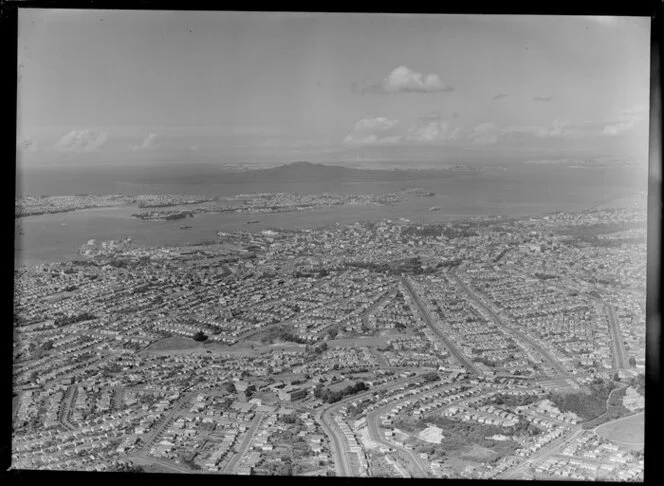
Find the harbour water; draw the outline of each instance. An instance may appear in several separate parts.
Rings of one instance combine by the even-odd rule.
[[[418,187],[436,193],[433,197],[415,198],[390,206],[347,206],[281,213],[249,214],[209,213],[178,221],[143,221],[130,217],[138,208],[128,207],[93,209],[50,215],[24,217],[19,220],[23,235],[17,235],[15,243],[15,261],[17,265],[59,260],[75,256],[80,246],[92,238],[101,241],[130,237],[137,246],[177,245],[214,239],[219,231],[258,231],[274,228],[297,229],[339,223],[352,223],[357,221],[406,218],[414,222],[435,222],[484,215],[518,216],[582,210],[612,199],[628,195],[642,188],[643,184],[635,184],[605,171],[573,171],[569,174],[557,173],[542,174],[538,177],[526,173],[484,174],[431,181],[373,182],[322,182],[311,184],[239,184],[221,188],[217,185],[176,186],[167,184],[157,186],[136,184],[130,192],[137,194],[156,193],[211,194],[226,196],[239,193],[278,192],[318,193],[325,192],[352,193],[378,193]],[[76,192],[89,192],[84,185]],[[192,228],[179,229],[184,223]],[[430,211],[430,207],[440,207],[435,211]],[[258,223],[246,224],[255,219]]]

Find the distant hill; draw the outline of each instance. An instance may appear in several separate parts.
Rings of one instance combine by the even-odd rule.
[[[378,169],[359,169],[335,165],[330,165],[301,161],[270,168],[253,170],[239,173],[226,174],[224,182],[235,183],[276,182],[312,182],[319,181],[336,182],[359,181],[390,181],[423,180],[435,178],[446,178],[453,175],[454,171],[445,169],[437,170],[410,170],[396,169],[392,170]]]
[[[134,182],[156,184],[164,183],[183,184],[244,184],[267,183],[306,183],[321,182],[332,183],[356,181],[361,182],[390,182],[411,181],[448,178],[458,174],[458,168],[440,169],[363,169],[303,161],[299,161],[274,167],[244,170],[225,170],[223,166],[206,165],[202,166],[193,166],[185,164],[167,166],[162,164],[157,171],[148,167],[142,169],[136,169],[138,173],[132,178]]]
[[[482,160],[495,156],[495,152],[455,146],[425,145],[418,144],[416,145],[372,145],[350,148],[325,154],[307,157],[311,160],[331,163],[338,162],[403,161],[435,161],[444,164],[455,164],[459,162],[464,162]]]

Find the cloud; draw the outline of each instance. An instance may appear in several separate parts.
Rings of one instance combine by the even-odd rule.
[[[438,111],[434,111],[424,115],[423,115],[417,118],[420,120],[425,121],[436,121],[441,120],[442,116],[440,112]]]
[[[18,151],[34,152],[40,149],[34,139],[28,137],[18,141],[16,146]]]
[[[360,89],[360,92],[365,93],[389,94],[398,93],[432,93],[453,91],[453,87],[447,85],[443,83],[438,74],[422,74],[412,70],[404,66],[400,66],[395,69],[386,77],[377,83],[371,84]],[[354,89],[357,90],[357,85],[354,85]]]
[[[500,139],[500,135],[495,124],[491,122],[484,122],[475,126],[467,137],[473,144],[480,145],[484,145],[496,143]]]
[[[153,133],[151,133],[146,136],[141,145],[139,145],[131,146],[131,149],[136,151],[137,150],[148,150],[154,148],[157,135]]]
[[[495,94],[492,98],[492,101],[495,101],[509,96],[508,94],[504,93],[497,93],[499,94]]]
[[[537,102],[549,102],[552,100],[552,96],[542,97],[544,96],[536,96],[532,98],[532,101]]]
[[[573,131],[568,130],[569,125],[570,127],[570,122],[566,121],[560,122],[562,121],[555,120],[551,126],[543,127],[539,128],[536,133],[538,137],[558,137],[566,135],[572,135]]]
[[[108,135],[105,131],[100,133],[88,130],[72,130],[66,134],[55,144],[54,148],[58,150],[76,152],[90,152],[97,151],[108,139]]]
[[[543,159],[541,160],[528,160],[524,162],[524,164],[537,165],[547,165],[566,164],[575,161],[571,159]]]
[[[391,120],[380,115],[379,117],[366,117],[356,121],[352,131],[342,140],[346,144],[365,144],[388,143],[396,143],[401,140],[401,136],[395,132],[399,125],[399,120]]]
[[[459,127],[452,129],[448,122],[436,121],[432,121],[423,126],[415,126],[410,129],[406,138],[411,141],[427,142],[442,141],[451,141],[459,138],[462,129]]]
[[[568,121],[560,121],[556,120],[549,126],[507,126],[499,129],[494,123],[487,122],[477,125],[467,137],[472,143],[480,145],[485,145],[497,143],[501,141],[567,137],[578,137],[592,133],[587,130],[583,131],[586,124],[582,123],[572,123]]]
[[[641,123],[647,120],[649,111],[647,106],[643,105],[636,105],[623,111],[613,120],[605,125],[602,131],[602,135],[614,136],[623,134],[623,133],[631,131]]]
[[[640,120],[634,118],[629,120],[622,122],[610,124],[605,126],[602,132],[605,135],[613,136],[621,134],[634,128],[634,127]]]
[[[383,117],[365,117],[355,123],[352,131],[344,138],[343,142],[347,144],[365,144],[388,143],[397,143],[402,137],[394,132],[399,125],[399,121],[390,119]]]

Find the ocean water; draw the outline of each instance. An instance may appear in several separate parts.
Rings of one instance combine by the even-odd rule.
[[[205,214],[179,221],[159,222],[138,220],[131,217],[137,207],[95,209],[52,215],[29,216],[18,220],[24,234],[15,240],[15,265],[62,260],[76,255],[79,247],[90,239],[106,240],[130,237],[137,246],[174,245],[215,239],[217,231],[257,231],[273,228],[299,229],[330,224],[372,220],[406,218],[414,222],[435,222],[484,215],[526,216],[561,211],[578,211],[613,199],[627,196],[645,188],[645,173],[635,174],[624,170],[548,168],[496,171],[447,179],[391,182],[347,182],[315,181],[307,183],[255,184],[199,184],[131,182],[125,173],[111,172],[113,177],[102,177],[102,172],[72,175],[73,180],[54,176],[52,171],[23,173],[19,185],[33,194],[119,193],[138,194],[155,193],[208,194],[226,196],[242,193],[271,192],[287,192],[310,193],[334,192],[350,194],[390,192],[410,188],[421,188],[436,193],[434,197],[412,199],[392,206],[376,207],[346,206],[299,212],[264,214]],[[441,207],[440,211],[428,211],[431,206]],[[261,221],[256,224],[246,224],[250,219]],[[193,228],[185,230],[179,228],[185,224]]]

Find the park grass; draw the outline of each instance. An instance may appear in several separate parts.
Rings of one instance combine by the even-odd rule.
[[[468,459],[481,462],[491,459],[498,455],[495,451],[477,444],[473,444],[463,452],[460,456],[463,459]]]
[[[611,422],[602,425],[597,428],[596,433],[601,436],[609,440],[614,441],[621,445],[643,446],[644,442],[644,438],[645,426],[643,413],[639,413],[624,419]]]
[[[165,351],[175,351],[202,347],[203,344],[192,339],[183,337],[169,337],[160,340],[152,344],[145,349],[146,352]]]

